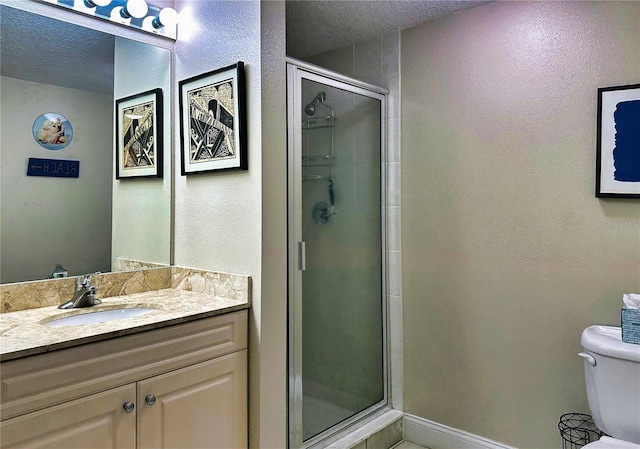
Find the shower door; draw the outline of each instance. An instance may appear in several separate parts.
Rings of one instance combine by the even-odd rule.
[[[386,313],[383,198],[385,175],[384,155],[386,98],[383,90],[307,66],[288,64],[289,193],[289,448],[309,447],[329,439],[339,431],[386,405],[387,397]]]

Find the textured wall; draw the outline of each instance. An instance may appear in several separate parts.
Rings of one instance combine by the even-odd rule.
[[[587,411],[579,340],[582,329],[593,323],[618,324],[622,292],[640,290],[640,203],[630,200],[597,200],[594,196],[597,87],[637,83],[640,79],[640,2],[498,2],[480,6],[402,32],[402,196],[403,274],[405,357],[405,412],[523,448],[557,448],[560,442],[556,425],[562,412]]]
[[[258,2],[233,1],[215,2],[189,1],[177,1],[175,6],[193,19],[180,25],[180,34],[175,45],[175,72],[178,81],[233,64],[240,60],[245,62],[246,77],[248,136],[248,171],[214,173],[185,176],[180,175],[180,159],[179,112],[176,106],[175,122],[177,127],[174,136],[176,148],[175,217],[175,263],[184,266],[247,274],[259,282],[260,264],[260,185],[261,181],[260,120],[260,10]]]
[[[118,99],[161,87],[163,95],[163,115],[158,121],[163,124],[163,145],[160,149],[163,156],[163,178],[125,179],[116,180],[114,170],[112,257],[141,261],[170,264],[171,180],[172,117],[171,102],[171,54],[169,50],[118,37],[115,44],[114,79],[114,98]]]
[[[176,82],[244,60],[246,77],[249,170],[184,176],[180,175],[180,150],[179,121],[176,121],[175,146],[176,153],[175,182],[175,263],[182,266],[249,275],[252,279],[252,304],[250,323],[250,442],[252,447],[284,447],[285,425],[285,378],[283,350],[285,341],[271,340],[270,331],[279,334],[282,325],[273,314],[274,322],[265,321],[265,313],[269,314],[271,306],[278,310],[281,305],[271,302],[263,304],[261,300],[262,206],[262,141],[261,36],[260,1],[234,1],[214,2],[194,0],[177,0],[175,8],[183,14],[175,47],[175,68]],[[279,357],[263,357],[262,337],[269,338],[270,346],[264,345],[264,350]],[[279,392],[271,405],[265,398],[273,396],[273,392]],[[179,117],[177,92],[175,102],[175,118]],[[273,301],[285,301],[285,298],[269,297]]]
[[[1,259],[2,283],[46,278],[55,268],[56,263],[60,263],[73,275],[95,271],[109,271],[110,264],[111,214],[111,161],[112,101],[111,96],[10,78],[2,77],[1,132],[1,207],[2,211],[1,230],[2,255]],[[40,146],[32,136],[32,124],[37,117],[46,112],[57,112],[66,117],[72,125],[74,133],[71,143],[62,150],[50,151]],[[28,157],[80,160],[79,178],[26,177]]]
[[[262,1],[260,5],[262,164],[262,226],[261,283],[259,287],[254,284],[254,291],[260,287],[260,303],[255,303],[255,293],[252,309],[252,326],[256,332],[250,332],[250,448],[286,448],[287,428],[287,366],[286,362],[287,308],[287,199],[286,171],[287,167],[286,138],[285,5],[284,1]]]

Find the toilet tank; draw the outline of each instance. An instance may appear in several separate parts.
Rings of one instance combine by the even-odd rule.
[[[582,331],[581,344],[586,353],[581,353],[584,359],[586,388],[589,407],[594,421],[598,428],[615,438],[640,444],[640,345],[623,343],[621,339],[621,331],[619,327],[603,326],[591,326]]]

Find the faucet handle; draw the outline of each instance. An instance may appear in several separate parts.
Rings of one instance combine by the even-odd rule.
[[[92,274],[85,274],[80,277],[80,283],[83,288],[88,288],[90,283],[91,275]]]
[[[95,298],[95,295],[98,289],[98,287],[96,286],[93,286],[89,287],[89,297],[92,302],[92,305],[98,305],[102,303],[103,302],[99,299]]]
[[[85,289],[89,287],[90,279],[90,275],[80,275],[76,277],[75,284],[75,292],[77,292],[81,289],[85,288]]]

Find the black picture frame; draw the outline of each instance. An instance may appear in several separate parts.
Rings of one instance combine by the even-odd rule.
[[[180,131],[181,147],[181,175],[212,172],[236,170],[248,170],[245,75],[243,62],[239,61],[235,64],[183,80],[179,82]]]
[[[597,121],[596,187],[594,195],[598,198],[640,198],[640,84],[626,85],[598,88]]]
[[[162,178],[163,174],[163,96],[162,89],[157,88],[116,100],[115,116],[116,132],[115,156],[116,166],[116,179],[122,180],[133,178]]]

